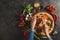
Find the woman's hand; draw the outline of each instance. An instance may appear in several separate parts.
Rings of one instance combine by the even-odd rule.
[[[33,16],[31,20],[31,26],[34,30],[36,22],[37,21],[36,16]]]
[[[30,29],[28,34],[30,35],[28,35],[27,40],[34,40],[34,30],[36,22],[36,17],[34,15],[31,19],[31,31]]]

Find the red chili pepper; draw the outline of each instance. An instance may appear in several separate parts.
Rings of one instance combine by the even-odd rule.
[[[54,20],[55,24],[56,24],[58,20],[58,17],[55,13],[54,16]]]
[[[24,33],[24,37],[28,37],[28,32],[29,31],[25,30],[22,32]]]
[[[52,15],[54,19],[54,23],[56,24],[58,20],[58,16],[57,15],[53,13]]]

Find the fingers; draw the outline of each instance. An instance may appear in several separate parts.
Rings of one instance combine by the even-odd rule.
[[[32,21],[36,20],[36,16],[33,16],[32,19]]]
[[[44,25],[44,31],[46,35],[49,39],[49,40],[53,40],[52,39],[50,36],[48,30],[49,32],[49,26],[45,24]]]
[[[36,23],[36,17],[34,15],[31,20],[31,24],[32,28],[34,28]]]

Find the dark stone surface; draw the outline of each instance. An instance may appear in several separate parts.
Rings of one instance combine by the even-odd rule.
[[[16,16],[18,13],[16,9],[17,7],[19,11],[23,10],[21,9],[21,5],[24,6],[24,5],[29,3],[32,4],[36,1],[34,0],[0,0],[0,40],[24,40],[22,38],[22,33],[20,33],[21,35],[19,35],[19,31],[18,32],[19,28],[18,30],[17,25],[19,21],[17,20],[18,18]],[[57,16],[58,14],[59,19],[57,25],[55,26],[55,30],[59,31],[58,32],[58,33],[55,39],[53,40],[60,40],[60,0],[35,0],[37,1],[44,2],[44,4],[42,4],[44,7],[48,4],[52,4],[56,6],[57,10],[56,11]]]

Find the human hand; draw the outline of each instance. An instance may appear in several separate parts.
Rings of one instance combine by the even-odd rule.
[[[34,30],[36,22],[37,20],[36,21],[36,16],[33,16],[31,22],[31,26]]]

